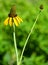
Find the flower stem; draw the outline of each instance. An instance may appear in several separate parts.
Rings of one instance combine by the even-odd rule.
[[[34,23],[30,31],[30,33],[29,33],[24,45],[21,55],[20,59],[20,63],[21,63],[23,55],[25,49],[30,36],[33,31],[34,28],[37,21],[40,14],[40,11],[39,14],[38,14]]]
[[[14,28],[13,35],[14,40],[15,52],[17,60],[17,65],[18,65],[18,55],[17,46],[15,34],[15,26],[13,22],[13,30]]]

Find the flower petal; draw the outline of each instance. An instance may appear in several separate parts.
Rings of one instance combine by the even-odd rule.
[[[8,23],[9,17],[4,21],[4,25],[8,25]]]
[[[15,18],[14,16],[13,20],[16,26],[18,26],[19,25],[16,19]]]
[[[15,17],[18,23],[20,24],[21,21],[20,21],[18,17]]]
[[[12,26],[13,25],[12,18],[11,16],[9,19],[9,25]]]
[[[18,15],[17,18],[21,21],[19,22],[23,22],[23,21]]]

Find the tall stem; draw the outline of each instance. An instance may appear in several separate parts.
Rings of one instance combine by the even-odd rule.
[[[13,22],[13,30],[14,28],[13,34],[14,42],[15,52],[17,61],[17,65],[18,65],[18,55],[17,46],[15,34],[15,26]]]
[[[37,16],[37,17],[33,25],[27,38],[24,45],[21,55],[20,59],[20,63],[21,63],[23,55],[25,49],[30,36],[33,31],[34,28],[37,21],[40,14],[40,12]]]

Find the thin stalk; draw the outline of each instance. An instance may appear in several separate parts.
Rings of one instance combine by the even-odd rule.
[[[21,63],[23,55],[25,49],[30,36],[33,31],[34,28],[37,21],[40,14],[40,12],[37,16],[35,21],[33,25],[27,38],[24,45],[21,55],[19,64],[20,63]]]
[[[15,34],[15,26],[13,22],[13,30],[14,28],[13,34],[14,42],[15,52],[17,61],[17,65],[18,65],[18,55],[17,46]]]

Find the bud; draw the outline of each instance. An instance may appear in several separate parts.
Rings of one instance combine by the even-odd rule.
[[[40,7],[41,11],[43,9],[43,5],[41,3]]]

